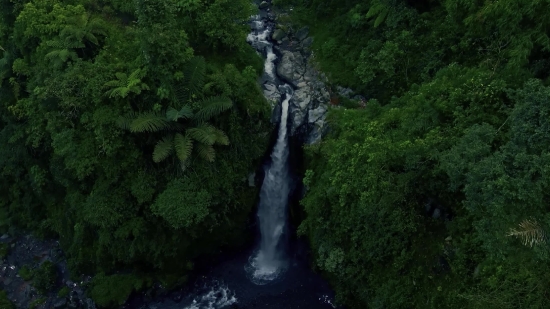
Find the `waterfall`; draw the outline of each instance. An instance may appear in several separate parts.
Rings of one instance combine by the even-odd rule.
[[[279,126],[278,137],[271,155],[272,162],[266,171],[260,194],[260,201],[258,209],[258,214],[261,236],[260,249],[251,257],[249,270],[252,276],[252,281],[257,284],[264,284],[277,278],[286,270],[286,262],[284,258],[282,248],[280,248],[281,242],[281,237],[284,231],[287,219],[287,208],[289,192],[289,174],[287,161],[289,152],[288,148],[287,127],[289,100],[291,99],[291,95],[287,93],[286,97],[282,103],[281,120]]]
[[[290,188],[289,183],[288,157],[289,155],[287,129],[287,124],[289,109],[289,102],[292,97],[292,88],[286,84],[280,85],[275,72],[275,61],[277,57],[273,50],[273,45],[268,41],[273,29],[273,24],[261,21],[261,16],[253,16],[251,22],[252,32],[247,36],[247,40],[258,52],[262,52],[265,56],[263,80],[265,80],[264,87],[269,88],[271,95],[266,97],[270,100],[283,96],[281,104],[281,115],[279,124],[278,137],[271,154],[271,164],[266,167],[264,180],[260,192],[260,200],[258,208],[258,214],[261,236],[259,249],[250,257],[249,262],[245,267],[251,281],[259,285],[268,283],[281,276],[286,271],[286,261],[283,255],[284,251],[282,247],[282,236],[285,230],[287,218],[287,207]]]

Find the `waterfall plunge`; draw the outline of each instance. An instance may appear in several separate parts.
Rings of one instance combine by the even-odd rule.
[[[260,248],[258,252],[250,258],[250,264],[247,269],[251,276],[252,281],[257,284],[265,284],[279,277],[286,269],[286,262],[283,257],[280,245],[281,237],[284,231],[287,219],[287,208],[289,192],[289,174],[287,161],[289,152],[288,148],[287,125],[289,102],[292,96],[287,92],[286,97],[282,103],[281,120],[279,125],[278,138],[271,155],[271,165],[267,168],[260,193],[260,200],[258,214],[260,223],[261,239]]]

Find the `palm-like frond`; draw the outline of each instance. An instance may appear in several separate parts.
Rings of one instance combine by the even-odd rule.
[[[215,152],[214,148],[210,145],[202,144],[200,143],[196,145],[197,152],[199,156],[203,159],[208,160],[206,161],[213,162],[215,159]]]
[[[176,154],[180,161],[184,162],[188,160],[188,159],[191,155],[193,147],[193,142],[191,138],[192,137],[181,135],[183,134],[177,133],[174,139],[174,143],[176,151]]]
[[[201,103],[203,106],[200,111],[196,112],[195,118],[199,121],[205,121],[231,108],[233,105],[232,101],[228,98],[222,97],[212,97],[205,100]]]
[[[140,114],[130,123],[130,131],[134,133],[137,132],[156,132],[164,129],[168,127],[169,123],[165,117],[161,113],[151,112]]]
[[[184,70],[184,80],[183,87],[185,91],[183,99],[188,100],[193,94],[197,94],[202,93],[202,89],[204,85],[204,81],[206,76],[206,65],[204,57],[197,56],[189,60],[189,61]]]
[[[189,106],[185,105],[179,111],[171,107],[168,108],[166,112],[166,118],[171,121],[177,121],[181,118],[186,119],[190,119],[194,117],[192,110]]]
[[[183,85],[178,85],[174,83],[172,86],[172,90],[174,95],[174,100],[177,105],[180,106],[185,104],[188,103],[189,95],[189,91],[185,89]]]
[[[114,75],[118,78],[105,83],[104,86],[113,88],[113,89],[106,91],[104,95],[108,95],[111,98],[115,96],[119,96],[125,98],[129,93],[133,93],[140,94],[142,90],[149,90],[149,86],[140,80],[146,75],[146,69],[138,69],[134,70],[128,77],[125,73],[118,72]]]
[[[132,112],[125,116],[121,116],[118,118],[116,123],[118,127],[124,130],[130,130],[130,125],[135,118],[136,118],[138,114],[134,112]]]
[[[198,126],[187,130],[189,136],[200,143],[207,145],[213,145],[216,141],[216,136],[215,131],[216,129],[210,125],[206,124],[202,124]]]
[[[229,145],[229,139],[226,134],[222,130],[216,129],[214,131],[215,139],[215,143],[222,145]]]
[[[153,161],[157,163],[162,161],[166,159],[167,157],[171,155],[174,149],[174,141],[172,137],[171,136],[167,136],[160,140],[156,145],[153,152]]]
[[[546,242],[547,237],[545,232],[536,220],[531,218],[532,219],[526,219],[522,221],[517,229],[511,228],[507,236],[512,236],[516,237],[520,239],[524,245],[532,247],[533,245],[537,245]]]

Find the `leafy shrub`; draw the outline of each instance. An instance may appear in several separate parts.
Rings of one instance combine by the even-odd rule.
[[[103,273],[98,274],[100,275],[95,276],[91,283],[90,296],[100,307],[114,307],[118,305],[122,305],[130,295],[132,291],[140,289],[144,284],[144,280],[141,279],[134,275],[106,275]]]
[[[0,291],[0,309],[15,309],[15,307],[13,303],[9,300],[5,291]]]
[[[0,246],[0,258],[3,258],[7,256],[9,252],[9,245],[5,243],[1,243]]]
[[[70,292],[69,288],[66,286],[65,286],[59,290],[57,295],[59,298],[63,298],[68,296]]]
[[[33,277],[33,273],[31,269],[26,265],[25,265],[21,267],[18,273],[19,275],[23,280],[28,281],[32,279]]]
[[[49,261],[45,261],[40,267],[34,271],[34,279],[33,284],[41,293],[45,293],[51,290],[55,285],[57,277],[57,273],[54,264]]]

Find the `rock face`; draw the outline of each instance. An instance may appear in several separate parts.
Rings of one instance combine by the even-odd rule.
[[[325,131],[325,118],[330,100],[330,95],[318,71],[314,68],[312,58],[308,57],[304,49],[299,47],[297,50],[291,51],[280,48],[281,60],[277,66],[277,73],[280,78],[291,85],[295,88],[294,94],[291,100],[290,118],[291,128],[291,135],[301,134],[305,143],[310,144],[320,141],[322,135]]]
[[[74,283],[69,280],[69,274],[64,255],[59,246],[58,242],[54,240],[39,240],[30,235],[23,234],[11,237],[7,234],[0,237],[0,243],[8,245],[9,253],[0,262],[0,288],[5,291],[9,299],[15,304],[17,308],[28,308],[31,303],[39,299],[43,299],[43,304],[36,308],[71,308],[94,309],[96,308],[94,303],[91,299],[87,298],[84,292],[84,286],[90,281],[91,277],[82,277],[80,283]],[[35,268],[47,260],[54,264],[57,274],[57,281],[53,291],[42,296],[33,285],[33,280],[25,281],[18,273],[23,266],[30,268]],[[70,292],[76,296],[70,298],[70,304],[68,304],[67,296],[63,297],[58,297],[56,292],[66,285]]]
[[[260,4],[259,8],[261,9],[265,9],[269,7],[269,3],[265,1],[262,1]]]
[[[271,1],[267,0],[260,3],[260,14],[252,16],[250,21],[251,31],[247,37],[247,41],[260,53],[265,56],[264,73],[260,79],[263,93],[270,103],[272,108],[272,123],[278,122],[280,115],[280,103],[285,93],[292,93],[289,108],[289,125],[290,135],[299,141],[308,144],[320,141],[322,134],[326,131],[325,118],[330,100],[330,95],[325,84],[326,78],[316,70],[310,48],[313,43],[313,38],[308,36],[310,30],[306,27],[301,28],[297,31],[293,31],[290,25],[282,24],[276,25],[275,20],[283,20],[282,13],[278,15],[268,11],[268,7]]]

